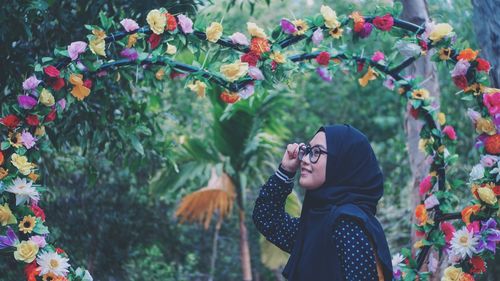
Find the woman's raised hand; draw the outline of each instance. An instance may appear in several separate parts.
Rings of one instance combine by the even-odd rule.
[[[287,148],[282,159],[281,164],[284,169],[289,172],[296,172],[300,164],[300,160],[298,158],[299,146],[304,145],[303,143],[297,144],[298,143],[287,144]]]

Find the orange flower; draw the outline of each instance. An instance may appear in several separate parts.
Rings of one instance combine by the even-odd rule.
[[[475,51],[470,48],[468,48],[466,49],[461,51],[458,57],[457,56],[457,60],[461,60],[461,59],[469,61],[473,61],[476,58],[479,51]]]
[[[8,169],[0,168],[0,180],[4,178],[8,175]]]
[[[0,150],[0,164],[1,166],[4,162],[4,156],[2,152]]]
[[[364,23],[365,22],[364,18],[359,12],[355,11],[356,12],[351,13],[350,17],[353,19],[354,23],[358,23],[360,22]]]
[[[71,84],[75,86],[72,90],[71,94],[80,101],[81,101],[90,94],[90,89],[84,86],[82,78],[83,78],[83,75],[79,74],[71,74],[69,81]]]
[[[237,93],[232,93],[225,91],[220,94],[220,99],[226,103],[234,103],[239,100],[240,97],[239,96]]]
[[[484,142],[485,148],[487,153],[495,155],[500,154],[500,134],[494,134],[496,135],[489,136]]]
[[[359,78],[358,81],[361,86],[364,87],[367,85],[370,80],[375,80],[377,77],[377,73],[370,67],[369,66],[367,72],[362,76],[364,77]]]
[[[463,209],[461,213],[462,217],[462,219],[466,224],[466,225],[470,224],[470,218],[472,214],[476,214],[479,212],[480,206],[480,205],[475,204],[477,205],[468,206]]]
[[[251,39],[251,43],[250,48],[251,51],[259,56],[264,53],[270,51],[270,47],[269,43],[267,39],[259,38],[260,37],[255,37]]]
[[[423,225],[427,222],[428,218],[428,215],[424,204],[421,204],[417,206],[415,210],[415,216],[418,221],[419,221],[419,225]]]

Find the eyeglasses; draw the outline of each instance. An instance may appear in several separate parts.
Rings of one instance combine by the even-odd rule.
[[[303,157],[309,154],[309,158],[310,162],[314,164],[317,163],[322,153],[323,154],[328,154],[328,152],[324,150],[319,146],[318,145],[314,146],[307,145],[303,145],[299,147],[298,155],[298,159],[302,162]]]

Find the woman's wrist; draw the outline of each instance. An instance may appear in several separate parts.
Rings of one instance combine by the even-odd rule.
[[[278,169],[279,173],[280,172],[290,179],[294,177],[296,172],[297,171],[290,171],[286,168],[280,163]]]

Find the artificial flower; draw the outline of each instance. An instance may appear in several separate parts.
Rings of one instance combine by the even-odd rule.
[[[500,114],[500,92],[496,92],[498,93],[488,94],[483,94],[483,103],[487,108],[491,116],[496,116],[494,115]]]
[[[442,60],[450,60],[451,58],[452,53],[452,49],[450,48],[441,48],[439,51],[439,58]]]
[[[392,91],[393,89],[394,91],[395,84],[395,80],[392,76],[388,75],[387,74],[386,78],[383,83],[383,86],[387,88]]]
[[[223,28],[221,24],[217,22],[212,22],[206,29],[206,34],[207,40],[214,43],[218,41],[221,37],[223,32]]]
[[[462,50],[457,57],[457,60],[460,61],[460,60],[471,61],[475,60],[479,51],[475,51],[470,48],[465,48],[467,49]]]
[[[0,236],[0,249],[2,249],[10,247],[15,247],[19,242],[18,238],[15,233],[13,229],[9,226],[8,226],[6,231],[6,235],[4,236]]]
[[[5,191],[15,194],[16,198],[16,205],[19,205],[29,200],[35,203],[39,201],[40,197],[38,192],[34,186],[33,186],[31,181],[27,181],[25,178],[21,178],[17,177],[12,183]]]
[[[331,56],[330,56],[329,52],[323,51],[317,55],[315,59],[319,65],[328,66],[328,65],[330,61]]]
[[[332,77],[328,69],[329,68],[323,67],[317,67],[316,70],[317,74],[321,77],[320,78],[326,82],[330,82],[332,81]]]
[[[443,38],[450,34],[453,30],[453,29],[449,24],[443,23],[438,24],[434,25],[430,31],[429,36],[430,37],[427,37],[435,43],[439,41]]]
[[[249,64],[245,62],[238,61],[234,62],[235,63],[221,65],[220,70],[220,71],[225,77],[229,82],[233,82],[247,74],[249,66]]]
[[[55,108],[51,108],[53,109],[45,116],[44,121],[46,123],[51,122],[55,120],[57,116],[57,113]]]
[[[126,18],[122,20],[121,19],[120,23],[127,32],[132,32],[140,28],[139,27],[139,26],[136,21],[135,21],[132,19]]]
[[[462,281],[463,272],[461,268],[459,268],[452,266],[448,266],[444,271],[444,273],[441,279],[441,281]]]
[[[263,38],[255,37],[251,39],[250,50],[253,54],[260,56],[262,54],[270,51],[270,46],[268,40]]]
[[[321,27],[318,27],[313,33],[312,38],[311,36],[312,41],[316,46],[320,45],[324,38],[323,33],[323,29],[322,31]]]
[[[399,40],[398,40],[395,45],[396,48],[403,56],[408,57],[412,57],[419,56],[421,53],[421,47],[418,45],[414,43],[410,43],[405,41]]]
[[[37,139],[28,131],[24,130],[21,135],[21,141],[24,146],[28,149],[31,149],[36,143]]]
[[[448,125],[444,127],[442,131],[450,140],[456,140],[457,137],[456,134],[455,130],[452,125]]]
[[[476,214],[479,212],[481,206],[476,204],[477,205],[473,205],[465,207],[461,212],[462,219],[467,226],[470,222],[470,219],[471,215]]]
[[[4,156],[2,151],[0,149],[0,166],[3,165],[4,161]]]
[[[25,234],[31,233],[35,227],[36,223],[36,218],[30,215],[26,215],[28,216],[24,216],[23,220],[19,223],[19,231],[24,233]]]
[[[9,224],[13,224],[17,223],[17,219],[16,218],[13,214],[9,207],[8,203],[4,203],[4,205],[0,205],[0,224],[3,226],[5,226]]]
[[[178,22],[180,26],[181,31],[185,34],[193,33],[194,32],[193,28],[193,24],[192,20],[188,17],[182,14],[181,14],[177,16]]]
[[[422,196],[426,193],[431,189],[433,185],[432,184],[432,176],[428,175],[420,182],[419,187],[419,195]]]
[[[27,281],[37,281],[37,279],[36,279],[39,275],[38,265],[37,265],[35,260],[27,265],[26,266],[24,270],[26,278]]]
[[[248,66],[256,66],[259,59],[258,55],[252,52],[251,52],[243,54],[240,58],[240,61],[245,62],[246,62],[250,65]]]
[[[424,204],[426,209],[430,209],[440,204],[440,203],[436,196],[433,194],[424,200]]]
[[[496,252],[496,243],[500,242],[500,230],[497,229],[497,224],[495,219],[494,218],[490,218],[486,221],[482,221],[481,223],[482,225],[480,231],[482,234],[483,239],[480,240],[476,250],[480,251],[486,249],[494,253]]]
[[[376,62],[383,61],[385,57],[384,55],[385,54],[379,51],[376,51],[371,58],[372,61]]]
[[[106,45],[105,39],[106,35],[103,31],[95,29],[91,32],[95,35],[90,39],[89,43],[89,47],[92,53],[105,57],[106,57],[105,48],[105,43]]]
[[[150,43],[150,48],[152,49],[156,49],[160,43],[162,39],[162,37],[161,36],[154,33],[152,33],[148,39],[147,42]]]
[[[191,91],[196,92],[198,97],[205,97],[206,88],[207,86],[204,82],[197,80],[187,86]]]
[[[256,80],[263,80],[265,79],[263,74],[261,70],[259,68],[252,66],[250,66],[248,71],[248,75],[251,77]]]
[[[369,22],[359,23],[359,30],[357,33],[361,38],[365,38],[369,36],[371,33],[373,28],[372,24],[368,23]]]
[[[30,208],[33,212],[35,216],[40,218],[43,221],[45,221],[46,217],[44,211],[38,205],[34,204],[33,203],[30,207]]]
[[[428,217],[427,211],[424,204],[420,204],[419,206],[418,204],[415,210],[415,216],[417,220],[419,225],[423,225],[427,223],[429,218]]]
[[[476,122],[476,132],[481,133],[485,133],[491,136],[496,134],[496,129],[495,125],[492,121],[491,119],[484,118],[480,117]]]
[[[76,42],[72,42],[67,48],[69,57],[72,59],[70,60],[76,60],[80,54],[84,53],[86,49],[87,45],[87,43],[82,41],[74,41]]]
[[[391,14],[387,13],[387,14],[381,17],[380,16],[376,16],[373,20],[373,25],[377,28],[383,31],[390,31],[394,23],[394,20]]]
[[[499,158],[499,157],[494,155],[490,155],[486,154],[488,155],[481,155],[480,163],[485,167],[492,167],[498,162]]]
[[[13,153],[11,157],[11,163],[18,169],[20,173],[24,175],[28,175],[31,171],[31,170],[34,166],[35,165],[29,162],[28,161],[26,156],[21,156],[15,153]]]
[[[25,80],[22,84],[23,89],[27,91],[30,90],[35,90],[37,87],[42,81],[37,79],[35,75],[33,75],[31,76]]]
[[[322,5],[320,9],[320,12],[323,17],[325,22],[325,26],[329,28],[334,28],[339,26],[340,24],[338,21],[337,16],[335,11],[328,6],[324,5]]]
[[[166,23],[165,30],[172,32],[173,31],[177,28],[177,22],[174,16],[171,14],[167,12],[165,15],[166,19],[167,19]]]
[[[0,180],[4,178],[8,175],[8,169],[3,169],[5,168],[0,167]]]
[[[258,27],[259,26],[255,23],[251,22],[247,22],[247,29],[249,33],[252,37],[257,37],[263,39],[267,39],[267,36],[262,28]]]
[[[287,58],[285,55],[278,51],[274,51],[270,56],[270,60],[271,59],[277,63],[282,64],[286,62],[286,58]]]
[[[255,88],[254,89],[254,84],[252,81],[251,83],[247,83],[239,92],[238,90],[238,95],[243,99],[247,99],[254,94]]]
[[[329,30],[329,34],[335,39],[339,39],[342,35],[343,33],[343,29],[339,27],[335,27],[335,28]]]
[[[223,102],[231,104],[237,102],[240,98],[240,96],[236,93],[232,93],[227,91],[223,91],[219,96]]]
[[[170,55],[172,55],[176,54],[177,50],[177,47],[174,45],[168,44],[167,42],[167,48],[166,53]]]
[[[284,18],[280,20],[280,24],[282,31],[286,34],[293,34],[297,32],[298,31],[296,26],[289,20],[285,18]]]
[[[486,266],[484,260],[479,256],[473,256],[469,261],[469,262],[472,266],[471,273],[477,274],[481,274],[485,272],[486,272]]]
[[[60,276],[65,276],[69,271],[68,269],[70,266],[68,262],[70,260],[67,258],[62,256],[55,252],[43,251],[45,252],[40,253],[37,258],[37,262],[40,266],[40,274],[42,275],[51,273]]]
[[[443,231],[445,238],[446,243],[450,243],[450,242],[453,237],[455,230],[454,226],[451,223],[447,222],[441,222],[440,225],[441,231]]]
[[[496,195],[493,191],[493,190],[487,187],[481,187],[477,189],[477,190],[479,198],[484,202],[490,205],[493,205],[497,203],[497,200]]]
[[[71,74],[70,77],[69,82],[75,87],[71,90],[71,94],[80,101],[81,101],[85,98],[90,95],[90,89],[84,86],[82,78],[83,78],[83,75],[79,74]]]
[[[295,26],[297,30],[292,34],[296,35],[303,35],[309,28],[308,24],[304,20],[298,19],[299,20],[295,20],[292,22]]]
[[[233,44],[237,44],[245,46],[248,46],[250,43],[248,39],[243,33],[239,32],[235,32],[230,36],[229,37],[231,41]]]
[[[167,23],[167,19],[164,14],[157,9],[152,9],[147,15],[146,20],[149,25],[150,29],[154,32],[152,33],[159,35],[163,33],[165,29],[165,27]]]
[[[40,126],[36,128],[35,132],[35,136],[41,137],[45,135],[45,126]]]
[[[365,87],[368,83],[371,80],[375,80],[377,77],[377,73],[369,66],[367,71],[362,77],[358,79],[359,84],[363,87]]]
[[[31,109],[37,105],[37,100],[31,96],[29,95],[19,95],[17,98],[19,106],[24,109]]]
[[[14,254],[15,259],[19,261],[23,261],[27,263],[31,263],[35,259],[39,249],[38,245],[31,241],[23,241],[16,245],[16,250]]]
[[[55,101],[54,97],[51,92],[44,88],[41,92],[39,98],[40,103],[41,103],[46,106],[53,106],[55,103]]]
[[[465,76],[470,66],[470,64],[468,61],[464,60],[459,60],[456,64],[454,68],[451,73],[452,78],[453,77],[460,76]]]
[[[128,36],[126,48],[132,48],[137,42],[138,38],[138,34],[136,33],[132,34],[131,34]]]
[[[420,89],[416,89],[412,91],[412,97],[415,99],[419,99],[421,100],[428,99],[430,94],[429,94],[428,90],[422,88]]]
[[[134,61],[132,60],[137,60],[139,55],[138,56],[138,52],[133,48],[124,48],[124,49],[120,51],[120,56],[121,56],[128,59]]]
[[[481,58],[477,58],[476,60],[477,64],[477,70],[480,71],[488,73],[490,69],[490,63],[486,60]]]
[[[485,171],[484,167],[480,164],[477,164],[474,166],[473,167],[469,176],[470,176],[470,181],[473,181],[481,179],[484,177],[484,173]]]
[[[474,236],[472,232],[471,232],[465,227],[461,228],[463,229],[458,230],[454,233],[453,237],[450,243],[451,245],[451,250],[453,254],[459,256],[463,259],[467,257],[472,257],[473,253],[477,253],[476,246],[479,238]]]

